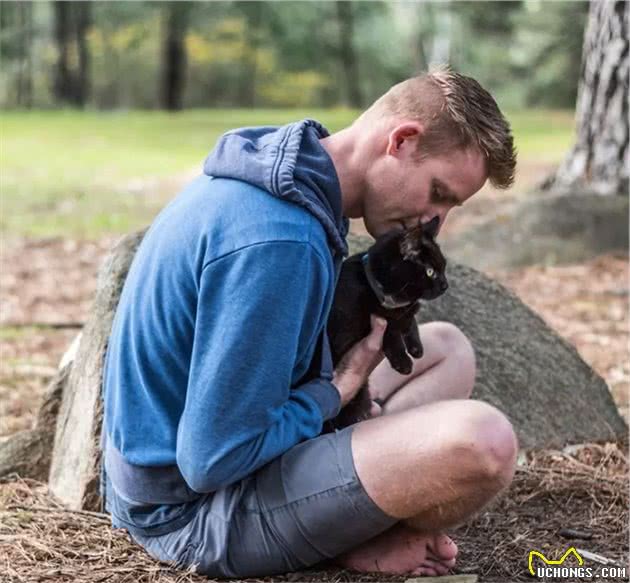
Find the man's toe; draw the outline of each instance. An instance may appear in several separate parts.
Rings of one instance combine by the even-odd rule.
[[[433,560],[450,569],[454,567],[456,563],[456,559],[454,557],[449,559],[445,559],[442,557],[438,556],[430,550],[427,550],[427,558]]]
[[[454,560],[458,552],[458,548],[454,541],[446,535],[440,534],[428,540],[429,551],[439,559],[443,563],[450,560]]]
[[[434,570],[437,575],[446,575],[450,571],[450,567],[446,565],[441,561],[432,559],[427,557],[421,564],[420,568],[429,568]]]

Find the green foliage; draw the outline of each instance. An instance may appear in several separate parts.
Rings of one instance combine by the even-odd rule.
[[[528,105],[573,107],[581,58],[581,42],[588,3],[523,0],[502,2],[453,0],[440,2],[423,1],[407,3],[351,1],[352,36],[350,40],[358,70],[358,93],[367,106],[395,83],[423,69],[433,60],[449,60],[457,70],[475,77],[496,95],[501,106],[517,108]],[[292,0],[280,2],[189,2],[190,17],[185,39],[187,57],[184,107],[331,107],[347,102],[349,81],[343,67],[343,29],[335,1],[300,2]],[[92,24],[87,32],[92,88],[89,106],[101,109],[158,108],[163,55],[165,2],[138,2],[92,2]],[[57,54],[54,33],[52,2],[28,3],[31,12],[20,10],[22,3],[4,2],[0,4],[0,104],[5,107],[28,106],[23,87],[27,77],[32,78],[32,107],[55,107],[52,91]],[[74,64],[78,55],[71,53],[68,60]]]
[[[518,15],[517,51],[513,59],[519,73],[527,76],[529,81],[525,93],[525,104],[530,105],[544,105],[554,107],[574,107],[577,95],[577,83],[571,81],[579,79],[581,67],[583,40],[583,34],[588,13],[588,2],[583,1],[563,2],[537,2],[528,2],[526,11]]]

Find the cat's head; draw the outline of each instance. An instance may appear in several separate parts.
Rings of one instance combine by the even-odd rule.
[[[380,286],[382,292],[391,299],[392,304],[412,303],[420,299],[430,300],[436,298],[446,291],[448,285],[445,275],[446,261],[435,239],[439,225],[439,217],[436,217],[427,223],[411,229],[391,231],[380,237],[368,251],[370,271]]]

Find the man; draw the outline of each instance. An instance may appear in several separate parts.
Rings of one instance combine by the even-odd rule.
[[[347,219],[361,217],[372,236],[445,216],[479,190],[488,178],[498,187],[508,187],[513,181],[515,154],[509,126],[491,96],[475,80],[442,69],[398,84],[378,100],[349,127],[331,136],[317,121],[305,120],[282,127],[245,128],[225,133],[205,162],[204,172],[161,212],[142,241],[125,283],[111,333],[104,378],[105,421],[104,432],[105,499],[114,525],[124,527],[152,556],[214,576],[247,577],[296,570],[330,558],[353,570],[442,575],[454,565],[457,548],[443,530],[466,520],[511,482],[518,445],[511,425],[504,415],[486,403],[469,400],[475,377],[474,351],[464,335],[451,324],[437,322],[420,326],[425,352],[409,375],[396,374],[382,355],[383,320],[373,319],[371,334],[352,348],[333,372],[325,327],[341,262],[346,253]],[[332,418],[369,377],[372,396],[384,406],[372,419],[332,434],[320,435],[323,421]]]

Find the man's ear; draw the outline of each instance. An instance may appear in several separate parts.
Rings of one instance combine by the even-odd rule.
[[[419,122],[411,121],[397,125],[390,133],[387,150],[387,154],[398,157],[407,152],[416,152],[418,149],[418,139],[424,132],[423,126]]]
[[[423,232],[433,238],[435,238],[437,234],[440,222],[440,219],[437,215],[428,222],[422,225]]]

